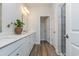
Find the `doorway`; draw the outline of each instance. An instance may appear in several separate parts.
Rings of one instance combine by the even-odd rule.
[[[48,41],[50,44],[50,17],[48,16],[41,16],[40,19],[40,40],[42,41],[45,40],[43,41]]]

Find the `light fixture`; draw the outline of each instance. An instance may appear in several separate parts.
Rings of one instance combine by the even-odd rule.
[[[29,14],[30,13],[28,9],[26,8],[28,7],[24,7],[25,12]]]
[[[26,11],[25,13],[23,6],[21,6],[21,10],[23,15],[26,15]]]
[[[27,15],[28,14],[24,11],[23,7],[21,7],[22,13],[23,15]]]
[[[29,14],[30,13],[28,9],[26,8],[28,7],[21,6],[22,13],[25,15]]]
[[[30,12],[29,11],[26,6],[25,8],[22,4],[21,8],[22,14],[22,21],[23,21],[25,17],[29,15]]]

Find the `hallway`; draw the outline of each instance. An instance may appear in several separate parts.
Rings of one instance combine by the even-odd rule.
[[[46,41],[42,41],[41,40],[40,45],[34,45],[34,46],[30,54],[30,56],[57,56],[56,51],[55,53],[55,48]]]

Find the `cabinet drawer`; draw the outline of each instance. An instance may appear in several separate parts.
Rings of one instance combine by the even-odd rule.
[[[17,41],[13,43],[12,43],[5,47],[1,49],[0,50],[0,56],[8,56],[9,55],[21,45],[24,41],[23,39]]]
[[[26,56],[24,55],[29,56],[30,53],[34,44],[34,35],[30,35],[24,38],[22,38],[19,40],[4,47],[0,49],[0,56]]]
[[[16,49],[12,54],[9,55],[12,56],[21,56],[20,53],[20,48]]]
[[[28,54],[29,51],[28,51],[28,49],[25,48],[28,48],[28,45],[30,45],[28,43],[29,40],[28,41],[26,41],[26,38],[24,38],[24,43],[17,48],[14,52],[10,54],[10,56],[25,56],[26,54],[28,54],[28,56],[30,55]],[[27,52],[28,51],[28,52]]]

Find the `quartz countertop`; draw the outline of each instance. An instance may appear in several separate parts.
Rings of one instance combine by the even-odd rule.
[[[34,31],[30,31],[26,33],[25,32],[19,35],[15,34],[8,35],[0,36],[0,49],[6,46],[7,45],[8,45],[16,41],[28,36],[34,33]]]

